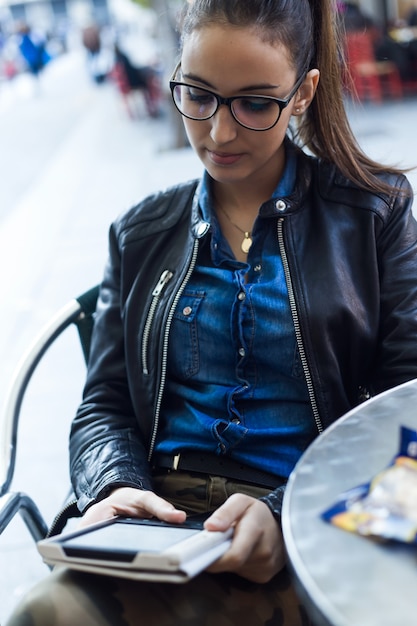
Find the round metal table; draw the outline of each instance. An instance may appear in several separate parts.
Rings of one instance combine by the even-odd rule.
[[[322,520],[320,515],[335,502],[341,493],[362,483],[366,483],[389,464],[399,449],[401,424],[417,431],[417,380],[413,380],[381,394],[360,405],[341,418],[319,436],[306,451],[296,466],[289,480],[283,503],[282,526],[290,566],[295,578],[295,583],[308,611],[318,625],[345,626],[410,626],[417,623],[417,547],[398,543],[380,543],[340,529]]]

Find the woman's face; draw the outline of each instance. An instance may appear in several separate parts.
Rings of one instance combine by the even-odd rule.
[[[264,41],[251,29],[219,25],[211,25],[193,32],[184,43],[181,65],[182,81],[199,87],[208,89],[224,97],[239,95],[265,95],[285,99],[291,92],[298,78],[292,66],[286,49],[281,45],[272,45]],[[227,106],[221,106],[213,117],[203,122],[183,118],[190,143],[213,179],[221,183],[231,184],[244,182],[262,184],[274,188],[283,168],[284,158],[283,142],[291,114],[298,96],[296,95],[282,112],[278,122],[273,128],[265,131],[255,131],[244,128],[236,122]]]

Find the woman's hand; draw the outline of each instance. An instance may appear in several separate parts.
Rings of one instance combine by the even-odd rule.
[[[206,520],[205,525],[206,530],[226,531],[230,526],[234,526],[234,533],[231,546],[227,552],[211,566],[207,568],[209,572],[216,573],[227,571],[236,573],[249,580],[259,583],[266,583],[285,566],[285,553],[281,529],[266,504],[259,500],[242,494],[234,494]]]
[[[155,517],[161,520],[174,523],[181,523],[185,521],[186,517],[185,512],[177,509],[171,504],[151,491],[142,490],[129,487],[121,487],[114,490],[109,496],[93,505],[89,508],[83,516],[80,523],[80,527],[82,527],[120,515],[128,517],[150,518]]]
[[[232,571],[249,580],[260,583],[268,582],[285,564],[285,554],[281,529],[266,504],[259,500],[242,494],[234,494],[205,521],[205,529],[212,531],[224,531],[233,526],[234,530],[233,540],[230,549],[207,570],[213,573]],[[170,503],[152,492],[128,487],[117,488],[106,498],[90,507],[81,519],[80,528],[118,515],[143,518],[155,517],[164,521],[181,524],[186,518],[185,512],[177,509]]]

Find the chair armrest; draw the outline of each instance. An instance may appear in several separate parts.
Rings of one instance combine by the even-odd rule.
[[[21,513],[20,514],[35,541],[38,541],[46,537],[48,530],[47,526],[35,502],[27,495],[21,492],[16,492],[12,493],[8,493],[0,497],[0,535],[17,513]]]

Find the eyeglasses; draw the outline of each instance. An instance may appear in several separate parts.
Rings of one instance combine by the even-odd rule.
[[[199,121],[207,120],[214,116],[222,104],[228,106],[233,118],[242,126],[253,131],[267,131],[276,125],[283,111],[289,104],[305,78],[306,72],[305,70],[295,84],[291,92],[285,100],[268,96],[249,95],[224,98],[213,92],[193,85],[174,80],[181,64],[178,64],[173,73],[173,77],[170,81],[170,87],[174,103],[179,112],[186,118]]]

